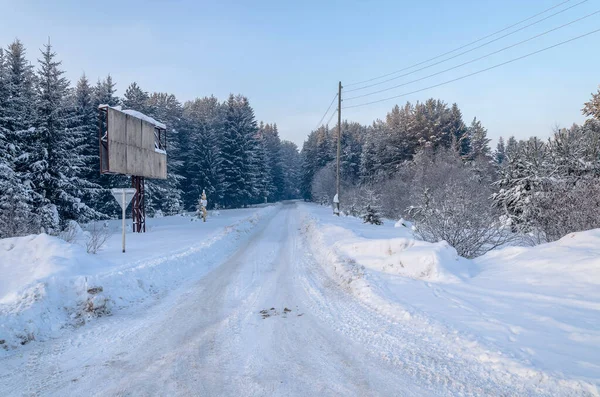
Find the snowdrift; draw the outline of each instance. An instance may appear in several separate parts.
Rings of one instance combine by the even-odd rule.
[[[587,285],[595,285],[600,286],[600,229],[568,234],[558,241],[533,247],[510,247],[490,252],[483,256],[474,260],[481,272],[481,277],[492,277],[513,278],[516,282],[533,284],[550,288],[557,287],[561,289],[568,288],[576,291],[581,287]]]
[[[311,251],[331,278],[366,305],[395,321],[410,321],[413,327],[425,327],[440,335],[454,335],[453,342],[466,352],[471,351],[478,362],[500,368],[516,376],[528,379],[532,382],[556,382],[570,387],[575,395],[600,395],[600,229],[570,234],[556,242],[533,247],[509,247],[493,251],[472,261],[459,257],[454,249],[444,242],[434,244],[420,241],[413,236],[410,228],[400,224],[391,228],[392,221],[380,226],[372,226],[350,217],[333,217],[329,209],[304,203],[301,208],[303,213],[303,232]]]
[[[266,208],[224,211],[222,215],[206,223],[190,222],[190,217],[168,217],[152,220],[154,230],[142,236],[128,236],[128,254],[120,254],[120,233],[115,233],[109,241],[108,248],[98,255],[88,254],[81,245],[67,242],[45,234],[0,240],[0,354],[34,340],[44,340],[55,335],[64,327],[80,326],[90,319],[132,306],[165,293],[184,281],[197,279],[209,271],[246,239],[254,228],[276,211],[276,205]]]

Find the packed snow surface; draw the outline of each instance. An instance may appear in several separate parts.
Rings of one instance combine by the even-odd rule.
[[[600,231],[573,234],[556,243],[532,248],[506,248],[473,261],[461,258],[445,243],[426,243],[414,238],[409,224],[395,226],[392,220],[381,226],[363,224],[359,219],[333,216],[331,208],[294,202],[270,207],[225,211],[203,223],[180,217],[155,218],[147,235],[128,235],[128,254],[118,252],[120,241],[117,237],[95,257],[74,246],[44,235],[0,240],[0,260],[5,271],[5,260],[28,271],[9,269],[15,280],[2,282],[2,326],[8,318],[10,344],[0,356],[0,395],[144,395],[337,396],[341,395],[410,396],[453,395],[474,396],[600,396],[600,306],[599,285]],[[33,323],[38,336],[21,346],[13,331]],[[91,306],[110,309],[95,316],[77,308]],[[73,320],[58,314],[64,311],[72,314]]]

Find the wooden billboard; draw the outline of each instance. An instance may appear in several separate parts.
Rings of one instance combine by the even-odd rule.
[[[139,112],[132,110],[122,110],[118,108],[103,105],[99,107],[101,111],[100,146],[100,166],[102,174],[122,174],[157,179],[167,179],[166,129],[165,125]]]

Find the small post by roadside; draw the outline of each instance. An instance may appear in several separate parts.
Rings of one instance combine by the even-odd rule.
[[[133,188],[112,188],[111,192],[113,196],[118,202],[122,209],[122,252],[125,253],[126,251],[126,236],[125,227],[126,209],[129,204],[134,196],[136,194],[137,190]]]
[[[203,222],[206,222],[207,214],[207,208],[206,210],[207,204],[207,197],[205,191],[203,190],[200,202],[201,206],[201,210],[202,214]]]

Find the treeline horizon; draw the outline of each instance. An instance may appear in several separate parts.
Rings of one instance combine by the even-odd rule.
[[[500,138],[494,151],[490,146],[487,131],[481,121],[475,118],[466,124],[457,103],[450,105],[433,97],[425,101],[393,106],[384,119],[379,119],[368,125],[346,121],[341,124],[340,193],[341,208],[344,213],[362,217],[368,222],[383,216],[394,219],[404,218],[413,220],[421,237],[429,241],[446,240],[464,256],[475,257],[516,237],[529,244],[557,240],[568,233],[600,227],[600,90],[583,106],[582,113],[589,118],[581,125],[574,124],[568,128],[556,128],[547,140],[534,137],[519,140],[512,136]],[[310,132],[301,152],[302,161],[301,192],[304,199],[331,206],[335,194],[337,129],[326,125]]]
[[[100,175],[98,153],[98,105],[104,104],[137,110],[166,124],[168,129],[167,180],[146,180],[146,212],[151,216],[160,211],[166,215],[195,210],[202,191],[206,191],[210,208],[234,208],[259,203],[299,197],[298,181],[300,169],[300,154],[294,143],[280,139],[277,124],[258,122],[247,98],[242,95],[232,95],[222,101],[211,95],[180,103],[172,93],[146,92],[133,81],[119,98],[116,94],[116,84],[109,74],[92,85],[84,73],[74,85],[65,78],[61,63],[51,44],[44,45],[35,67],[29,60],[24,45],[17,39],[5,48],[0,48],[0,192],[0,238],[42,232],[56,234],[70,221],[85,222],[113,217],[119,213],[118,206],[110,194],[110,188],[130,186],[130,178],[120,175]]]

